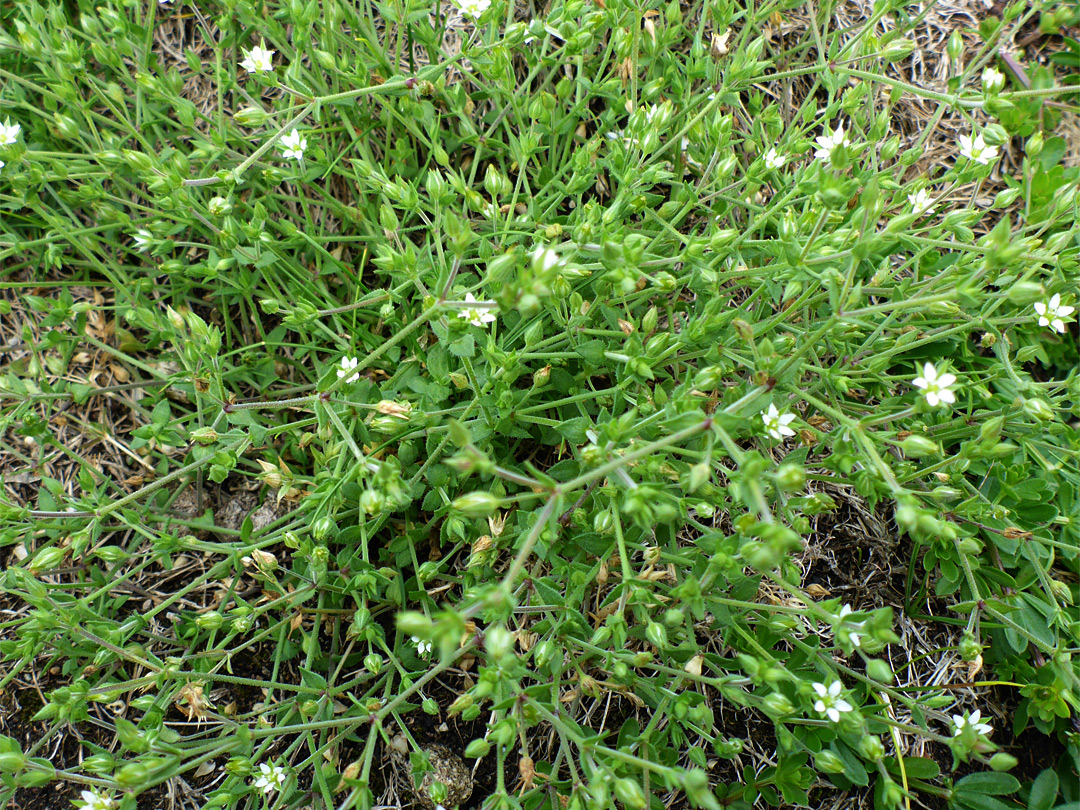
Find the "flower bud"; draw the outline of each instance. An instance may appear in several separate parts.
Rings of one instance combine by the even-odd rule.
[[[368,488],[361,493],[359,500],[359,507],[368,515],[374,516],[380,514],[385,510],[388,505],[387,497],[382,493],[372,488]]]
[[[221,628],[224,622],[222,614],[216,611],[210,611],[199,616],[195,620],[196,627],[203,629],[215,630]]]
[[[430,638],[434,627],[433,623],[425,614],[415,611],[405,611],[397,615],[396,624],[398,629],[404,634],[408,636],[417,636],[423,639]]]
[[[879,659],[870,659],[867,663],[867,675],[874,680],[886,684],[892,683],[894,679],[894,674],[892,669],[886,661]]]
[[[694,381],[694,388],[700,391],[709,391],[714,390],[719,387],[724,376],[724,369],[719,366],[708,366],[699,370],[695,376]]]
[[[859,745],[860,751],[865,758],[873,762],[877,762],[883,758],[885,754],[885,748],[880,739],[876,736],[865,736],[860,740]]]
[[[999,752],[992,757],[989,762],[990,768],[994,771],[1002,772],[1010,770],[1018,765],[1018,759],[1011,755],[1003,752]]]
[[[928,437],[912,434],[901,441],[899,445],[906,456],[913,458],[938,455],[941,451],[939,444]]]
[[[603,535],[611,533],[614,529],[614,517],[610,510],[602,510],[594,515],[593,522],[593,530],[597,533]]]
[[[1033,159],[1038,157],[1042,152],[1044,144],[1044,138],[1041,131],[1036,131],[1028,140],[1025,149],[1026,154]]]
[[[382,669],[383,663],[383,659],[381,655],[372,653],[365,657],[363,661],[365,669],[373,675],[378,675]]]
[[[263,125],[266,121],[268,117],[265,111],[259,107],[250,106],[240,109],[234,116],[234,121],[241,126],[248,127],[255,127]]]
[[[772,692],[763,699],[762,704],[762,710],[767,714],[773,717],[782,717],[790,715],[795,712],[795,708],[789,698],[783,694],[778,692]]]
[[[958,651],[963,661],[968,662],[973,661],[981,655],[983,649],[973,634],[969,632],[965,632],[962,636],[958,644]]]
[[[805,469],[800,465],[792,463],[787,463],[780,465],[775,476],[776,483],[779,488],[786,492],[792,492],[801,490],[805,487],[806,475]]]
[[[949,502],[954,501],[962,497],[963,493],[959,490],[953,487],[939,486],[933,489],[930,494],[936,500],[942,502]]]
[[[493,199],[499,196],[510,194],[513,190],[513,186],[507,177],[500,172],[493,164],[488,164],[485,174],[484,181],[484,186]]]
[[[51,570],[59,567],[68,553],[65,549],[54,547],[48,547],[38,552],[28,567],[32,573],[45,570]]]
[[[467,693],[461,695],[451,703],[446,712],[451,716],[462,712],[474,706],[474,699],[471,694]]]
[[[742,751],[744,747],[743,741],[739,738],[724,739],[718,738],[713,744],[714,751],[722,758],[729,759],[739,755]]]
[[[882,803],[887,810],[891,810],[900,806],[904,798],[904,792],[902,788],[894,782],[890,780],[884,784],[884,789],[882,792]]]
[[[440,571],[439,563],[430,560],[425,562],[418,568],[416,573],[417,579],[422,585],[432,580],[439,575]]]
[[[15,752],[5,752],[0,754],[0,773],[16,773],[22,770],[26,765],[26,758],[23,754]]]
[[[484,634],[484,646],[491,658],[497,661],[513,653],[515,637],[508,629],[501,625],[494,625],[486,630]]]
[[[739,237],[739,232],[733,229],[722,229],[713,234],[709,241],[710,247],[713,251],[719,251],[734,242]]]
[[[644,810],[647,806],[647,800],[641,787],[636,780],[629,778],[621,778],[616,780],[613,787],[616,796],[623,805],[631,810]]]
[[[948,57],[952,62],[956,62],[963,53],[964,45],[963,40],[958,29],[954,29],[949,38],[946,47],[946,52]]]
[[[150,774],[149,769],[141,763],[137,762],[133,762],[125,765],[116,773],[115,778],[117,784],[124,788],[140,788],[145,786]]]
[[[1055,413],[1052,407],[1044,400],[1037,398],[1032,398],[1024,400],[1023,407],[1024,412],[1040,421],[1049,422],[1055,420]]]
[[[1041,300],[1046,297],[1046,291],[1043,285],[1037,282],[1029,281],[1019,281],[1010,285],[1007,295],[1009,301],[1015,305],[1025,306]]]
[[[706,462],[701,462],[692,466],[689,473],[688,488],[691,493],[697,492],[709,479],[711,475],[711,470],[710,465]]]
[[[646,637],[651,644],[658,648],[664,648],[667,644],[667,634],[665,628],[660,624],[656,622],[649,622],[646,628]]]
[[[545,639],[533,647],[532,653],[534,662],[536,667],[542,669],[554,659],[558,653],[558,646],[550,639]]]
[[[220,435],[212,428],[208,426],[191,431],[190,435],[190,440],[202,446],[207,446],[217,441]]]
[[[904,39],[897,39],[888,43],[881,54],[881,58],[888,62],[893,62],[902,60],[912,53],[916,46],[912,40]]]
[[[1005,81],[1005,75],[990,65],[982,72],[982,84],[984,92],[988,95],[995,95],[1004,87]]]
[[[485,739],[474,739],[469,743],[465,749],[464,754],[465,758],[476,759],[481,758],[487,755],[490,750],[491,746]]]
[[[844,769],[844,763],[838,754],[831,750],[826,749],[817,753],[814,758],[814,762],[816,770],[826,773],[837,774],[843,773]]]
[[[455,499],[452,503],[452,508],[467,517],[486,517],[497,511],[501,503],[500,499],[488,492],[482,491],[475,491]]]
[[[321,542],[337,532],[337,527],[333,520],[328,516],[324,515],[315,520],[311,527],[311,531],[312,535],[316,540]]]

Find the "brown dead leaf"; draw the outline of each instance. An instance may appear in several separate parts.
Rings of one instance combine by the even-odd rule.
[[[983,667],[983,659],[981,655],[979,655],[974,659],[967,663],[967,681],[972,682]]]
[[[400,418],[407,419],[412,410],[412,405],[407,402],[400,402],[389,400],[381,400],[376,406],[376,410],[381,414]]]
[[[174,700],[175,707],[186,716],[189,721],[194,720],[201,722],[208,717],[208,710],[213,708],[204,695],[203,682],[191,682],[184,685]]]

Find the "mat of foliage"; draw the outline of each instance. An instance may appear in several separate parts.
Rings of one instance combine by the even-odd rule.
[[[20,807],[369,808],[394,806],[516,808],[848,806],[1047,810],[1079,807],[1080,354],[1077,347],[1077,123],[1080,11],[1056,2],[942,4],[558,0],[542,7],[491,2],[32,0],[0,7],[0,560],[0,802]]]

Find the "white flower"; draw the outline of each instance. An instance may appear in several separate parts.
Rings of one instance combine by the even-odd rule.
[[[424,641],[413,635],[410,640],[415,643],[417,648],[417,656],[425,656],[431,652],[432,648],[432,642],[428,641]]]
[[[865,622],[849,622],[850,629],[848,632],[848,636],[853,646],[856,647],[861,647],[861,631],[864,626]],[[838,616],[838,622],[844,622],[845,617],[855,612],[849,604],[844,604]],[[854,632],[856,629],[860,632]]]
[[[815,711],[826,714],[830,721],[836,723],[840,721],[841,713],[853,711],[852,705],[839,697],[843,685],[838,681],[834,681],[827,689],[822,683],[813,683],[812,687],[819,697],[814,706]]]
[[[80,794],[82,803],[77,805],[76,810],[111,810],[117,806],[115,799],[108,796],[102,795],[90,790],[83,790]]]
[[[686,162],[689,166],[700,169],[701,167],[701,163],[690,155],[690,150],[694,147],[689,138],[684,137],[682,140],[682,152]]]
[[[481,16],[491,5],[491,0],[454,0],[463,15],[472,17],[474,20],[478,20]]]
[[[3,168],[6,164],[3,162],[5,161],[0,160],[0,168]]]
[[[663,126],[670,116],[671,105],[666,102],[660,105],[650,104],[648,108],[644,109],[644,118],[646,125],[653,126]]]
[[[622,129],[605,132],[605,137],[610,140],[620,142],[626,147],[638,146],[638,138],[627,136]]]
[[[458,312],[458,317],[467,321],[471,324],[478,327],[483,327],[487,324],[496,321],[496,316],[486,307],[474,307],[463,308]],[[465,298],[465,303],[470,304],[492,304],[495,302],[479,301],[470,293],[466,293]]]
[[[936,407],[941,403],[951,404],[955,402],[955,396],[949,387],[955,383],[957,378],[951,373],[938,374],[933,364],[928,362],[924,365],[922,376],[916,377],[911,385],[924,390],[924,395],[928,404],[932,407]]]
[[[154,246],[155,239],[152,233],[146,229],[138,229],[132,238],[138,251],[144,252]]]
[[[0,126],[0,146],[9,146],[15,144],[21,131],[21,125],[17,123],[11,124],[9,119],[5,119],[4,124]]]
[[[958,736],[963,733],[964,728],[969,726],[973,728],[978,735],[989,735],[993,730],[989,724],[981,722],[981,712],[977,710],[971,714],[957,715],[952,715],[952,719],[954,724],[953,736]]]
[[[562,263],[557,253],[553,249],[537,245],[533,252],[532,256],[534,268],[543,272],[548,272]]]
[[[769,410],[760,414],[767,431],[772,437],[779,440],[786,436],[795,436],[795,431],[786,426],[796,419],[796,415],[788,413],[780,414],[775,405],[770,403]]]
[[[959,135],[960,154],[967,159],[986,165],[998,157],[998,146],[987,145],[981,133],[973,136]]]
[[[340,360],[340,367],[336,371],[337,377],[340,379],[348,375],[358,366],[358,358],[345,356]],[[359,372],[351,374],[346,380],[347,383],[352,383],[359,379]]]
[[[921,189],[914,194],[907,195],[908,202],[912,207],[913,213],[917,215],[933,213],[936,206],[932,203],[932,196],[927,189]]]
[[[280,790],[284,783],[287,774],[285,769],[281,766],[276,764],[272,766],[262,762],[259,766],[260,774],[252,785],[256,788],[260,790],[265,794]]]
[[[770,148],[764,157],[765,167],[771,170],[780,169],[785,163],[787,159],[786,156],[780,155],[775,148]]]
[[[281,143],[283,147],[283,157],[289,159],[302,160],[303,154],[307,147],[307,139],[301,135],[299,131],[294,129],[284,135],[281,139]]]
[[[1066,327],[1064,320],[1075,311],[1075,307],[1061,304],[1061,298],[1060,294],[1054,294],[1047,302],[1035,302],[1034,307],[1036,313],[1040,316],[1038,322],[1040,326],[1050,326],[1059,333],[1065,333]]]
[[[815,157],[824,160],[828,160],[831,156],[834,149],[839,146],[850,146],[850,141],[845,135],[843,126],[838,126],[831,135],[827,134],[816,137],[816,141],[820,148],[816,150]]]
[[[160,6],[161,5],[170,5],[172,4],[174,0],[158,0]]]
[[[241,66],[250,73],[265,72],[269,72],[273,70],[272,58],[277,51],[266,49],[264,41],[261,41],[259,45],[249,51],[245,51],[245,58],[241,61]]]
[[[982,82],[984,90],[989,93],[995,93],[1001,90],[1005,83],[1005,76],[993,67],[987,67],[982,74]]]

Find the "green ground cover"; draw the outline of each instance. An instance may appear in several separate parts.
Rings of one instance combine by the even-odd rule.
[[[0,6],[0,483],[0,801],[30,809],[482,807],[486,808],[819,807],[1080,808],[1076,763],[1080,748],[1080,357],[1077,328],[1079,11],[1063,3],[970,4],[556,0],[549,6],[354,0],[170,3],[72,0]]]

